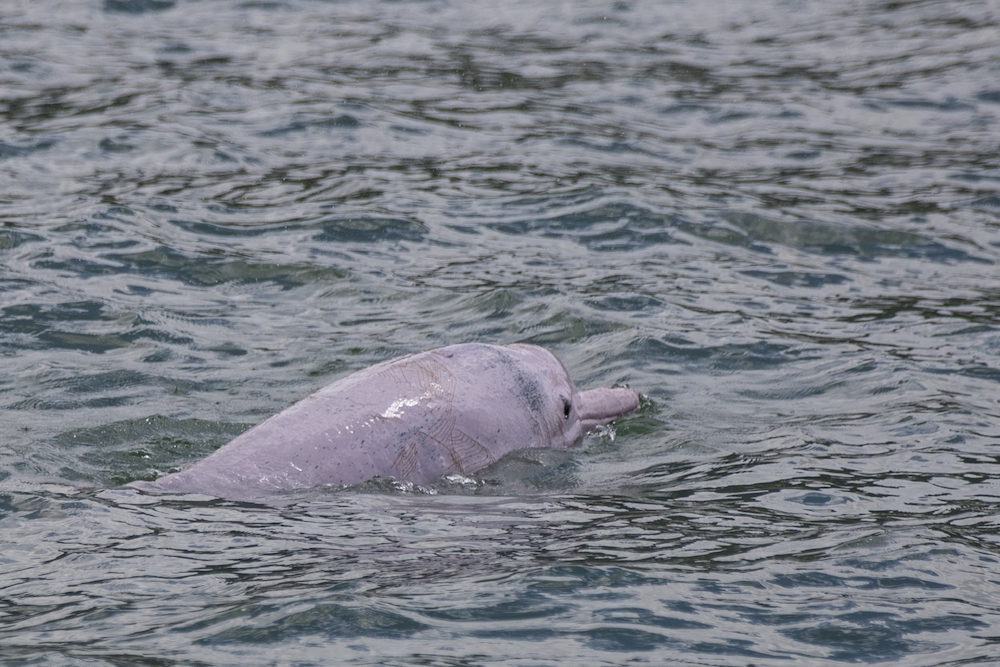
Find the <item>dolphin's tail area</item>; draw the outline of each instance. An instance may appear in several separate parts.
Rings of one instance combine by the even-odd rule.
[[[584,432],[597,426],[605,424],[623,415],[637,410],[639,406],[639,397],[634,391],[624,388],[597,388],[578,393],[578,412]]]

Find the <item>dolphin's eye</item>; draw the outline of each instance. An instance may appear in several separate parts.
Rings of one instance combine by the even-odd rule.
[[[571,404],[569,400],[565,398],[562,398],[563,403],[563,407],[564,419],[568,419],[570,415],[571,409]]]

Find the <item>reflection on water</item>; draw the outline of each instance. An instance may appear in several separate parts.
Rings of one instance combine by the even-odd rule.
[[[110,0],[68,6],[37,2],[0,10],[0,417],[0,655],[4,664],[328,664],[331,655],[356,664],[548,664],[647,661],[698,665],[894,663],[913,665],[990,664],[1000,621],[996,601],[1000,338],[1000,164],[997,159],[1000,12],[989,3],[649,3],[409,3]],[[573,452],[519,452],[471,479],[444,479],[424,489],[379,479],[346,492],[318,490],[255,507],[201,497],[153,498],[120,486],[187,466],[248,427],[347,372],[400,354],[463,341],[539,343],[559,354],[582,388],[623,382],[644,394],[642,410]]]

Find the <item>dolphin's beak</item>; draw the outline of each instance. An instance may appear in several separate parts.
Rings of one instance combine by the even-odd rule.
[[[638,396],[633,390],[622,388],[598,388],[577,393],[577,409],[584,433],[597,426],[605,424],[620,416],[637,410],[639,406]]]

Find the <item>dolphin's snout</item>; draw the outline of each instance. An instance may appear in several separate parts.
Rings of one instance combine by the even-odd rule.
[[[609,422],[620,416],[637,410],[639,406],[639,397],[634,391],[624,388],[598,388],[578,393],[578,413],[584,431]]]

